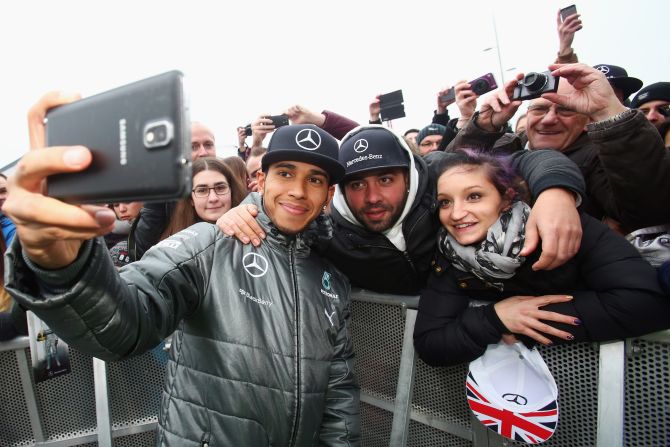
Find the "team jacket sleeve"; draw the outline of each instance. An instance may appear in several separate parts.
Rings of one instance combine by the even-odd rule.
[[[328,389],[320,434],[320,446],[359,446],[361,441],[360,414],[360,390],[354,375],[354,358],[353,343],[349,331],[349,327],[351,319],[351,309],[350,292],[348,290],[346,303],[341,311],[334,356],[331,363]]]
[[[476,307],[469,307],[469,298],[458,290],[451,275],[438,276],[432,273],[425,288],[422,292],[414,331],[414,344],[419,357],[430,366],[449,366],[471,361],[482,355],[489,344],[498,343],[507,330],[497,316],[492,304]]]
[[[104,360],[118,360],[125,357],[141,354],[150,349],[175,330],[181,319],[196,309],[208,286],[213,248],[217,230],[209,224],[198,224],[173,236],[147,252],[142,260],[126,266],[119,273],[114,266],[101,238],[89,241],[90,249],[81,251],[88,253],[84,268],[77,274],[77,279],[68,286],[50,284],[43,280],[51,275],[57,275],[57,271],[43,272],[37,271],[25,262],[21,253],[20,242],[13,244],[7,255],[8,266],[7,289],[22,306],[32,311],[43,320],[66,342],[81,351]]]

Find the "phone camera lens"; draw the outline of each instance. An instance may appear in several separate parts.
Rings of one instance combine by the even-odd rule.
[[[150,148],[156,148],[166,146],[172,141],[173,135],[173,125],[168,121],[162,120],[149,123],[144,127],[143,139],[145,147]]]

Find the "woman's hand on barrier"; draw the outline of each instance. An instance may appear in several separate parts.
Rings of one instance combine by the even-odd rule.
[[[543,321],[562,323],[573,325],[579,324],[578,320],[571,316],[543,310],[540,308],[549,304],[570,301],[574,297],[565,295],[545,295],[536,297],[530,296],[514,296],[500,301],[494,304],[494,308],[498,316],[507,329],[514,334],[525,335],[544,345],[551,345],[552,343],[544,334],[567,340],[573,340],[573,334],[557,329]]]
[[[217,220],[217,225],[221,231],[230,236],[236,237],[240,241],[245,244],[251,243],[256,247],[261,244],[261,240],[265,238],[265,234],[261,227],[255,219],[258,214],[258,210],[256,206],[251,204],[242,204],[229,210]]]
[[[31,260],[43,268],[54,269],[65,267],[76,260],[82,241],[105,234],[112,230],[116,218],[112,210],[103,206],[74,206],[44,195],[45,178],[51,174],[77,172],[83,170],[91,163],[92,157],[89,149],[79,146],[45,148],[44,118],[49,108],[68,103],[78,99],[78,95],[69,95],[53,92],[43,96],[28,114],[31,150],[19,161],[15,174],[8,179],[8,195],[2,210],[15,224],[17,233],[24,251]]]

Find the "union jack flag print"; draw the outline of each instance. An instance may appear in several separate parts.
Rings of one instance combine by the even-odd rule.
[[[558,413],[558,408],[556,400],[552,400],[550,404],[536,411],[524,412],[514,412],[500,408],[491,402],[484,396],[472,375],[469,371],[466,383],[466,391],[468,404],[479,421],[491,430],[507,438],[532,444],[540,443],[549,439],[554,433],[557,425]]]

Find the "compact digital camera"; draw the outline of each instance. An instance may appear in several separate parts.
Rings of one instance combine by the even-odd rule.
[[[498,86],[492,73],[488,73],[476,79],[469,82],[472,91],[479,96],[484,94],[497,88]],[[455,99],[455,91],[453,87],[445,94],[439,98],[444,102],[453,102]]]
[[[532,72],[525,75],[524,79],[518,82],[517,86],[515,88],[512,100],[526,100],[540,97],[543,93],[556,92],[559,84],[559,77],[552,76],[550,71],[540,73]]]

